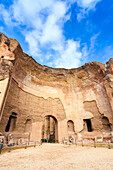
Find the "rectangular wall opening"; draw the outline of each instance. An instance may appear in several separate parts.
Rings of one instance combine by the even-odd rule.
[[[91,120],[89,119],[84,119],[84,122],[87,127],[88,132],[92,132],[93,131],[92,128]]]

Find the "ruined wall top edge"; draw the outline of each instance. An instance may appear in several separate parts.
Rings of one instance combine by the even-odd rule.
[[[92,74],[96,74],[98,73],[102,75],[103,77],[107,74],[109,73],[112,74],[113,63],[113,59],[111,58],[107,63],[107,67],[102,63],[95,61],[88,63],[87,63],[80,67],[76,68],[69,69],[61,68],[54,68],[42,65],[38,63],[30,56],[23,52],[23,51],[17,40],[6,37],[4,34],[0,33],[0,80],[1,80],[9,76],[13,71],[13,67],[15,63],[21,66],[23,70],[32,75],[37,74],[42,71],[45,74],[50,74],[56,76],[57,76],[61,79],[65,76],[69,75],[72,76],[78,74],[78,78],[82,78],[87,75],[82,72],[91,72]]]

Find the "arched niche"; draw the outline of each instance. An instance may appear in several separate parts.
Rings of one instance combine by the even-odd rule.
[[[68,120],[67,124],[67,128],[69,132],[74,132],[74,122],[72,120]]]
[[[111,128],[109,120],[107,117],[103,116],[102,119],[103,130],[110,131],[111,131]]]
[[[26,132],[30,133],[31,131],[31,127],[32,121],[29,117],[28,119],[26,119],[24,132]]]

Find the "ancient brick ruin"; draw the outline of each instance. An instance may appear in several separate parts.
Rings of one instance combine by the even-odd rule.
[[[35,141],[39,142],[43,139],[49,139],[57,142],[61,142],[65,139],[69,140],[71,137],[77,140],[85,139],[90,140],[100,136],[105,140],[109,139],[112,140],[113,138],[113,59],[111,58],[107,63],[107,67],[103,64],[95,61],[86,64],[78,68],[70,69],[57,68],[53,68],[41,65],[37,63],[34,59],[23,52],[19,44],[16,40],[8,38],[4,35],[0,33],[0,132],[4,137],[5,143],[7,143],[8,137],[11,133],[14,143],[19,144],[20,141]]]

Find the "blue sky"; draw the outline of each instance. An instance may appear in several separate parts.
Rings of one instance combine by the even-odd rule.
[[[31,0],[0,0],[0,31],[6,35],[11,38],[17,39],[24,51],[33,57],[38,63],[49,66],[54,67],[58,67],[71,68],[78,67],[82,65],[87,62],[96,61],[106,63],[113,55],[113,4],[112,0]]]

